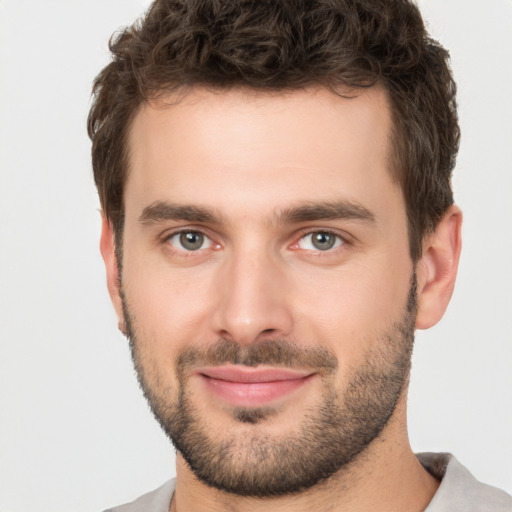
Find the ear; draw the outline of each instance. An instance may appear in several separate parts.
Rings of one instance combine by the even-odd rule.
[[[108,290],[112,302],[118,318],[120,330],[124,333],[124,318],[120,288],[117,258],[116,259],[114,236],[110,222],[102,213],[102,226],[100,242],[100,250],[105,264]]]
[[[452,206],[443,217],[433,233],[427,236],[423,243],[423,254],[417,265],[418,293],[418,307],[416,321],[416,329],[427,329],[439,322],[445,312],[452,295],[456,278],[461,248],[461,235],[462,213],[458,207]]]

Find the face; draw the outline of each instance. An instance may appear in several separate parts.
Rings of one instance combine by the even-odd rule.
[[[197,89],[178,101],[145,105],[136,115],[129,138],[130,168],[125,190],[125,220],[119,314],[124,320],[140,382],[155,414],[196,476],[211,486],[242,495],[277,495],[302,490],[353,464],[385,430],[407,381],[414,328],[415,290],[413,266],[409,254],[405,208],[400,186],[392,180],[389,168],[390,113],[384,92],[373,87],[348,100],[323,89],[267,94],[236,90],[219,93]]]

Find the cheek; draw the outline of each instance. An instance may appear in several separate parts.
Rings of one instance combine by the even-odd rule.
[[[318,273],[313,276],[302,277],[296,293],[295,310],[300,332],[307,333],[307,341],[325,344],[339,355],[340,361],[353,358],[362,353],[363,347],[369,348],[372,342],[388,331],[395,322],[399,322],[403,317],[409,290],[412,264],[406,258],[400,266],[374,262],[352,264],[348,266],[331,271],[327,274]],[[406,273],[407,264],[410,268]]]
[[[139,339],[139,344],[147,351],[164,358],[165,354],[174,355],[184,346],[203,340],[206,333],[203,330],[208,314],[208,299],[211,295],[207,276],[200,270],[193,272],[185,272],[171,269],[160,257],[156,258],[147,255],[132,253],[130,260],[123,267],[123,287],[134,323],[134,327]]]

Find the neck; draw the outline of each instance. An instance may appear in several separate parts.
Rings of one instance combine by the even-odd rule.
[[[400,403],[394,416],[379,438],[369,445],[348,467],[343,469],[327,480],[305,491],[292,495],[264,498],[242,497],[214,489],[199,481],[179,454],[177,458],[177,485],[170,512],[180,512],[192,510],[196,512],[277,512],[285,510],[327,512],[356,512],[367,510],[378,512],[389,512],[399,510],[416,512],[424,511],[439,486],[439,482],[426,471],[417,460],[409,445],[405,422],[405,412]],[[404,419],[397,421],[397,417]]]

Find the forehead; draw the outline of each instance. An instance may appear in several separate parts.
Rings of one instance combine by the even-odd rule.
[[[359,203],[362,196],[383,195],[385,185],[395,196],[397,186],[390,178],[389,165],[391,118],[385,91],[375,88],[348,92],[344,96],[319,88],[288,92],[271,93],[240,90],[216,92],[198,88],[181,97],[170,96],[142,105],[133,121],[128,139],[129,157],[129,171],[125,191],[125,204],[128,212],[132,204],[142,209],[151,201],[169,200],[202,205],[237,214],[236,208],[251,205],[267,209],[271,203],[277,208],[286,208],[290,201],[336,200],[340,197]]]

